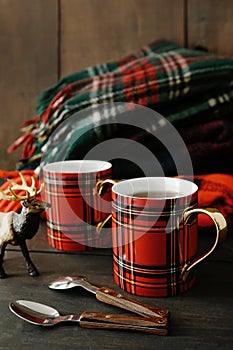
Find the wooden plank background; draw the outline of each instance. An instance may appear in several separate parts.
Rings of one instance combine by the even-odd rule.
[[[182,45],[183,43],[183,35],[184,9],[183,0],[100,0],[61,0],[61,75],[65,75],[94,64],[117,59],[158,38],[168,38],[177,42]]]
[[[0,102],[1,110],[0,119],[1,123],[0,132],[0,169],[9,170],[15,169],[15,163],[20,157],[21,150],[11,155],[7,154],[6,149],[20,134],[20,128],[24,120],[32,118],[35,114],[35,103],[37,95],[46,88],[57,82],[60,77],[91,65],[117,59],[154,40],[163,38],[171,40],[188,47],[203,46],[212,51],[228,55],[233,55],[233,29],[232,22],[233,0],[100,0],[0,0],[0,45],[1,49],[0,74]]]
[[[6,150],[13,140],[20,135],[20,129],[24,120],[32,118],[35,112],[35,100],[38,93],[46,87],[55,82],[58,78],[58,4],[57,0],[0,0],[0,48],[1,52],[0,65],[0,116],[1,120],[0,135],[0,168],[6,170],[15,170],[15,161],[19,159],[21,151],[10,155],[8,155]]]

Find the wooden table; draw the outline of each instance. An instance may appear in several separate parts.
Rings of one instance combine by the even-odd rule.
[[[27,276],[22,255],[17,249],[7,251],[4,266],[9,278],[0,281],[0,349],[67,349],[154,349],[158,350],[165,349],[233,349],[233,236],[231,231],[221,248],[207,261],[198,270],[195,286],[187,293],[172,298],[150,298],[134,297],[138,300],[171,310],[170,331],[167,336],[160,336],[136,332],[86,329],[81,328],[72,323],[46,328],[32,325],[18,318],[8,310],[8,302],[18,299],[26,299],[41,302],[55,307],[62,313],[80,313],[85,310],[124,314],[127,312],[99,302],[94,296],[78,287],[68,291],[52,291],[47,286],[53,280],[61,276],[72,275],[86,275],[91,282],[99,286],[105,285],[122,292],[115,284],[113,278],[111,250],[96,250],[92,252],[70,254],[58,251],[48,246],[45,226],[43,221],[40,230],[30,243],[31,257],[40,271],[41,275],[35,278]]]

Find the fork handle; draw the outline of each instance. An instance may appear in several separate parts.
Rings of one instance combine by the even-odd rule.
[[[107,287],[100,287],[96,292],[96,297],[99,301],[130,311],[134,313],[136,313],[142,316],[151,318],[154,317],[168,317],[169,315],[169,311],[165,309],[161,309],[157,307],[151,306],[140,302],[134,299],[132,299]]]
[[[165,335],[168,333],[167,324],[167,319],[162,317],[152,319],[143,317],[137,317],[121,315],[101,313],[99,312],[90,312],[86,311],[81,314],[79,319],[79,323],[81,327],[86,328],[104,329],[127,330],[134,331],[138,331],[160,335]]]

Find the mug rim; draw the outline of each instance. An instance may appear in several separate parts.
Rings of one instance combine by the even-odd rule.
[[[135,178],[124,180],[118,182],[112,186],[112,192],[117,195],[119,195],[126,198],[130,198],[140,200],[159,200],[174,199],[186,197],[191,196],[198,191],[198,186],[194,183],[192,181],[180,178],[170,177],[145,177]],[[148,190],[148,183],[149,185],[149,189],[155,192],[152,188],[157,182],[157,187],[160,182],[160,186],[157,192],[162,192],[161,187],[165,180],[165,190],[167,185],[176,185],[176,189],[178,189],[182,183],[182,191],[176,191],[175,195],[170,195],[170,194],[162,196],[139,196],[135,195],[135,188],[132,186],[136,184],[134,183],[144,182],[145,185],[147,185],[142,192]],[[125,189],[128,189],[127,194]],[[129,193],[131,188],[132,193]],[[168,189],[168,192],[173,190]],[[136,191],[139,192],[138,188]]]
[[[108,170],[112,168],[112,164],[110,162],[99,160],[63,160],[65,161],[61,161],[49,163],[44,166],[43,169],[44,172],[54,173],[61,174],[75,174],[79,173],[82,174],[95,173],[104,171]],[[83,164],[83,170],[81,167]]]

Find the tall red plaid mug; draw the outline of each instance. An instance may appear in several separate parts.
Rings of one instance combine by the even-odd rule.
[[[203,260],[212,253],[220,240],[226,233],[226,222],[223,216],[217,209],[209,208],[197,208],[198,202],[198,187],[190,181],[176,178],[162,177],[147,177],[125,180],[115,184],[112,188],[112,233],[114,277],[117,284],[124,290],[130,293],[142,296],[164,297],[173,296],[181,292],[185,292],[193,285],[195,277],[195,267]],[[212,219],[216,228],[216,240],[211,249],[201,256],[197,256],[198,237],[197,213],[204,213]]]
[[[43,171],[43,180],[45,187],[44,195],[47,202],[51,204],[51,208],[47,212],[47,235],[49,244],[56,249],[67,251],[81,251],[90,250],[94,247],[110,247],[112,241],[111,230],[104,230],[105,234],[100,236],[97,228],[105,221],[111,211],[111,191],[109,187],[101,197],[97,192],[97,184],[103,180],[111,178],[112,165],[108,162],[95,160],[75,160],[73,161],[65,161],[50,163],[44,166]]]

